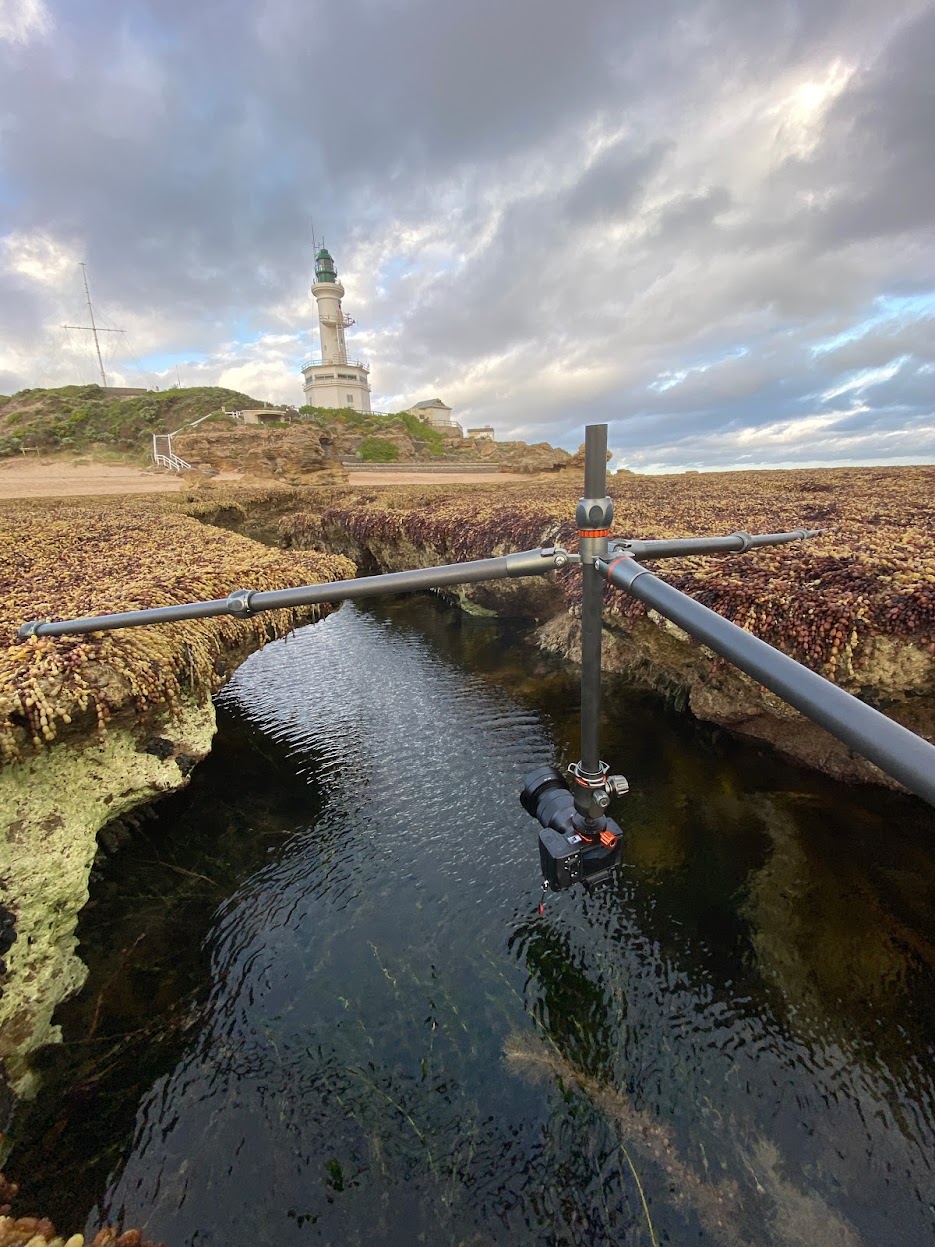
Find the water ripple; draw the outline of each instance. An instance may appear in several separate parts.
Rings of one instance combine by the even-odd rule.
[[[175,1242],[508,1243],[513,1247],[652,1241],[677,1242],[889,1247],[933,1241],[935,1113],[933,968],[915,953],[934,943],[916,899],[935,869],[918,847],[933,824],[913,823],[895,797],[803,792],[803,777],[755,755],[733,763],[711,737],[616,689],[605,716],[608,757],[635,768],[625,809],[626,866],[604,894],[551,896],[540,918],[536,830],[516,800],[524,771],[568,752],[575,684],[552,672],[540,699],[525,649],[508,661],[498,624],[455,629],[436,609],[417,602],[388,618],[349,606],[248,660],[218,699],[264,759],[246,790],[232,769],[229,795],[193,776],[189,822],[208,820],[211,855],[256,836],[256,850],[177,958],[201,957],[205,984],[170,1067],[140,1082],[132,1131],[98,1200],[102,1215],[118,1209],[152,1236]],[[110,965],[91,987],[93,1019],[106,993],[130,992],[134,969]],[[179,857],[182,879],[216,877],[224,865]],[[865,828],[861,845],[828,837],[834,821]],[[185,836],[168,823],[151,835],[164,847]]]

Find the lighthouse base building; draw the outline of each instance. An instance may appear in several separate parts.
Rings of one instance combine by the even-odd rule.
[[[321,356],[307,361],[302,369],[307,404],[318,407],[349,408],[370,413],[369,367],[361,360],[349,361],[344,331],[355,321],[343,311],[341,301],[346,291],[337,276],[333,259],[323,245],[315,259],[315,281],[311,288],[318,307],[321,349]]]
[[[325,363],[313,358],[303,366],[305,400],[308,405],[331,408],[351,408],[364,412],[371,412],[369,377],[369,368],[359,361],[352,364],[344,362]]]

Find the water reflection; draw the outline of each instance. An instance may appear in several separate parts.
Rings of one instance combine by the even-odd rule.
[[[776,984],[803,1024],[813,1017],[819,1030],[836,1025],[861,1034],[868,1024],[902,1022],[907,1000],[935,966],[935,947],[930,900],[935,882],[935,857],[921,818],[883,828],[868,810],[850,809],[844,818],[809,795],[790,792],[763,797],[764,824],[771,843],[769,860],[750,882],[745,909],[755,929],[754,942],[761,968]]]
[[[223,732],[212,759],[109,870],[82,925],[82,946],[93,971],[83,995],[61,1012],[68,1044],[49,1056],[49,1087],[22,1128],[15,1177],[60,1218],[121,1216],[173,1244],[245,1241],[375,1243],[632,1243],[897,1244],[933,1241],[932,931],[930,905],[935,817],[914,801],[811,779],[617,687],[605,701],[605,756],[632,781],[620,818],[627,832],[627,865],[608,893],[554,897],[539,918],[536,833],[515,797],[531,764],[576,756],[576,690],[571,676],[520,644],[513,627],[462,618],[421,600],[367,613],[350,608],[251,659],[223,697]]]

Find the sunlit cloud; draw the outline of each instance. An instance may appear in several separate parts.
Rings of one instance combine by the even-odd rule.
[[[0,39],[16,44],[24,45],[36,38],[48,35],[52,28],[53,23],[45,0],[0,0]]]
[[[767,111],[767,116],[777,124],[777,138],[784,154],[804,158],[812,154],[819,144],[825,119],[830,106],[845,90],[855,71],[855,65],[847,65],[836,58],[819,74],[815,74],[793,86],[783,98]]]
[[[833,351],[846,344],[860,340],[873,331],[881,328],[920,320],[935,319],[935,290],[924,293],[904,296],[882,295],[874,301],[874,311],[858,323],[829,338],[813,343],[810,349],[813,355],[820,355]]]
[[[13,231],[0,237],[0,263],[7,272],[21,276],[42,285],[56,287],[62,283],[68,273],[74,272],[79,260],[76,248],[43,232]]]
[[[859,395],[869,388],[890,379],[896,375],[907,361],[908,357],[902,356],[883,367],[867,369],[861,371],[841,382],[821,395],[822,401],[829,402],[845,394]]]

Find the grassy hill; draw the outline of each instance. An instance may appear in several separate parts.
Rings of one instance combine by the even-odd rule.
[[[157,391],[130,397],[111,395],[96,384],[48,389],[26,389],[8,397],[0,396],[0,457],[19,453],[21,447],[35,448],[44,452],[64,451],[85,452],[92,449],[108,449],[129,457],[150,454],[150,435],[171,432],[196,419],[216,412],[219,420],[227,420],[221,413],[222,408],[261,407],[263,403],[239,392],[219,387],[206,387]]]
[[[172,432],[204,416],[228,423],[221,410],[263,407],[263,401],[227,388],[209,387],[165,390],[127,397],[110,394],[96,384],[45,389],[27,389],[10,396],[0,396],[0,457],[18,455],[23,446],[46,453],[108,451],[125,458],[149,457],[151,434]],[[407,412],[383,417],[348,409],[300,408],[316,431],[335,437],[365,437],[363,458],[386,462],[398,458],[397,439],[408,438],[423,453],[442,455],[446,444],[442,435]]]

